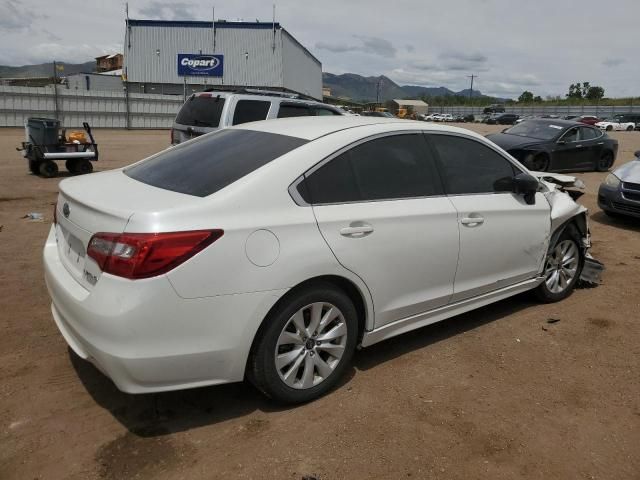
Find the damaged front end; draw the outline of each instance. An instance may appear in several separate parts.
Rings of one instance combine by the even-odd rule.
[[[591,246],[591,242],[588,221],[588,211],[586,207],[577,203],[577,199],[584,195],[585,183],[573,176],[544,172],[531,172],[531,174],[538,178],[543,188],[543,193],[551,207],[551,224],[549,248],[553,248],[561,234],[572,224],[581,236],[582,247],[585,260],[580,279],[580,285],[586,287],[596,287],[600,282],[600,277],[605,268],[603,264],[592,257],[588,250]]]

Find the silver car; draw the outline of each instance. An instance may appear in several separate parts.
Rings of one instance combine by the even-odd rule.
[[[616,169],[608,175],[600,186],[598,196],[598,205],[606,214],[613,217],[622,215],[640,218],[640,150],[635,152],[636,159],[621,166]]]

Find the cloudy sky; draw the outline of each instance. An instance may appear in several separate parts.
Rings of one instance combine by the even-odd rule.
[[[401,85],[444,86],[457,90],[469,87],[468,75],[479,75],[473,86],[486,94],[507,97],[517,96],[525,89],[540,95],[564,95],[570,82],[587,81],[605,88],[607,96],[640,95],[640,65],[638,50],[640,38],[640,0],[450,0],[446,1],[420,0],[276,0],[278,21],[321,60],[324,71],[335,73],[353,72],[363,75],[386,75]],[[0,0],[0,64],[19,65],[55,60],[80,63],[103,53],[121,51],[124,34],[124,2],[107,0]],[[130,18],[211,20],[211,7],[215,5],[216,18],[270,21],[273,0],[195,1],[131,0],[129,6]]]

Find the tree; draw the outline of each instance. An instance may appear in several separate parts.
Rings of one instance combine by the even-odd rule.
[[[565,96],[568,98],[573,98],[582,99],[583,97],[582,88],[580,82],[573,84],[570,85],[568,94]]]
[[[543,101],[542,97],[540,96],[536,96],[533,98],[533,102],[538,103],[542,103]]]
[[[600,100],[604,95],[604,88],[599,86],[590,86],[587,91],[585,95],[585,98],[592,100]]]
[[[528,91],[524,91],[518,98],[518,102],[525,103],[530,103],[533,101],[534,97],[532,92]]]

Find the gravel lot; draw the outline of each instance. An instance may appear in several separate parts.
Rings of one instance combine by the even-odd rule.
[[[52,320],[43,276],[41,252],[50,224],[59,179],[43,179],[29,174],[26,163],[15,149],[24,135],[20,129],[1,129],[0,134],[0,376],[0,479],[182,478],[355,479],[441,478],[446,479],[640,479],[640,222],[609,220],[596,206],[596,192],[603,173],[577,174],[589,187],[581,202],[590,208],[594,256],[607,264],[600,288],[579,290],[560,304],[538,305],[527,296],[516,297],[414,332],[356,353],[355,362],[342,386],[328,396],[305,406],[283,409],[263,399],[250,385],[240,384],[153,395],[132,396],[120,393],[106,377],[70,352]],[[168,146],[169,132],[95,130],[102,156],[95,169],[104,170],[125,165]],[[640,146],[640,132],[615,132],[621,146],[616,164],[628,161]],[[32,211],[45,213],[45,222],[32,222],[20,217]],[[470,125],[482,134],[501,130],[500,126]]]

